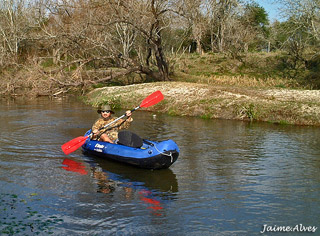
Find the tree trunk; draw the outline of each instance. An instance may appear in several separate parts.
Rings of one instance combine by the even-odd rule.
[[[201,41],[198,37],[198,39],[196,39],[197,49],[197,53],[200,55],[202,55],[203,50],[202,49]]]
[[[161,41],[161,37],[158,38],[157,43],[155,51],[155,55],[157,63],[157,66],[161,75],[162,75],[163,81],[167,81],[170,80],[169,76],[169,72],[168,65],[165,58],[162,47]]]

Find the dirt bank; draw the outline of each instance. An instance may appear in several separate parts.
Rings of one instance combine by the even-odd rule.
[[[130,109],[138,105],[146,97],[156,90],[160,90],[163,94],[165,98],[162,102],[147,109],[153,111],[168,113],[169,115],[194,116],[205,118],[214,118],[259,121],[265,121],[275,123],[305,125],[320,125],[320,90],[299,90],[277,89],[261,89],[242,87],[222,86],[180,82],[158,82],[156,83],[150,83],[125,86],[108,87],[96,89],[89,93],[87,97],[89,103],[96,106],[102,103],[111,103],[114,107]]]

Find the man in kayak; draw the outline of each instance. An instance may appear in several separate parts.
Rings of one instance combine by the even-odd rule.
[[[131,116],[131,112],[130,110],[126,111],[126,119],[120,119],[115,123],[109,126],[104,129],[100,130],[99,129],[118,118],[112,116],[114,113],[111,109],[110,105],[103,105],[96,111],[102,116],[93,124],[92,129],[93,136],[92,139],[106,142],[113,143],[117,140],[118,136],[118,130],[130,128],[129,127],[133,119]]]

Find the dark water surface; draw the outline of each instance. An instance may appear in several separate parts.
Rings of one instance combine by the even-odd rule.
[[[139,169],[84,155],[80,149],[68,156],[63,155],[60,147],[63,143],[82,135],[90,127],[97,117],[95,110],[77,101],[69,99],[59,100],[39,99],[31,102],[1,101],[0,107],[0,235],[191,235],[259,235],[265,226],[286,226],[295,227],[295,232],[287,235],[304,235],[308,226],[320,228],[320,128],[314,127],[282,126],[264,123],[255,123],[251,124],[243,122],[174,117],[140,111],[133,113],[134,122],[130,129],[145,138],[153,140],[173,139],[179,146],[181,151],[180,156],[170,169],[153,171]],[[124,111],[116,111],[117,115],[122,115]],[[319,228],[314,235],[320,233]]]

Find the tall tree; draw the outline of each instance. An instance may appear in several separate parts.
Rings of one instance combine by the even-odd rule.
[[[283,24],[290,27],[283,27],[286,31],[287,39],[285,44],[288,51],[291,55],[295,55],[296,58],[300,58],[300,60],[305,62],[307,66],[308,62],[320,56],[320,0],[284,0],[279,4],[283,4],[282,13],[287,15],[287,21]]]
[[[177,11],[179,15],[183,17],[187,23],[187,28],[190,30],[192,39],[196,44],[196,52],[200,54],[204,53],[203,52],[202,43],[203,37],[205,36],[208,26],[207,28],[208,23],[207,19],[204,14],[205,8],[205,1],[203,0],[177,0],[176,5],[176,11]]]
[[[213,0],[208,0],[207,5],[209,21],[212,46],[212,50],[215,50],[219,52],[223,52],[227,49],[225,48],[227,43],[226,39],[229,37],[231,32],[236,25],[236,20],[239,10],[240,5],[238,0],[219,0],[221,1]]]
[[[244,12],[240,19],[241,22],[244,27],[249,33],[251,37],[250,36],[251,39],[246,42],[248,46],[251,50],[256,50],[260,51],[262,49],[267,48],[267,39],[269,36],[269,22],[268,15],[265,9],[257,4],[258,3],[253,3],[251,4],[246,4],[244,7]]]
[[[21,49],[23,44],[27,41],[30,36],[30,32],[33,28],[34,25],[32,20],[32,12],[34,9],[26,1],[22,0],[6,0],[0,2],[0,64],[3,64],[14,59],[16,60],[20,49]]]

